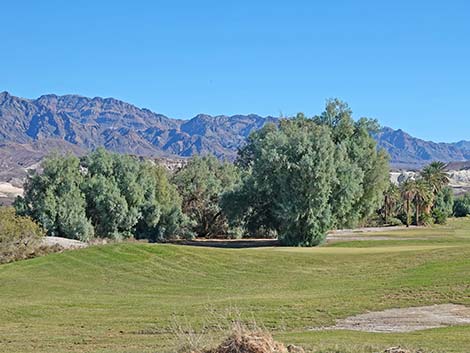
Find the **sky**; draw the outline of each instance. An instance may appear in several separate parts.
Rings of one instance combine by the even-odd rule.
[[[470,1],[397,0],[377,1],[252,0],[184,1],[106,1],[0,0],[0,89],[20,97],[35,98],[47,93],[114,97],[174,118],[188,119],[200,113],[229,115],[254,113],[262,115],[289,116],[299,112],[312,116],[321,112],[328,98],[336,97],[348,102],[356,118],[364,116],[378,119],[382,125],[402,129],[417,137],[438,141],[470,140],[470,114],[467,104],[470,98]]]

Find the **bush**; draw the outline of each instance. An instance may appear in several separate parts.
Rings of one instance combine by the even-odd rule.
[[[399,226],[403,225],[403,223],[399,218],[391,217],[388,220],[388,225],[393,226]]]
[[[432,216],[436,224],[440,224],[441,225],[446,224],[448,216],[445,212],[439,209],[434,209],[436,210],[433,210]]]
[[[0,207],[0,263],[5,263],[17,260],[29,258],[35,255],[37,251],[41,249],[41,239],[44,235],[43,230],[34,222],[30,218],[16,215],[14,209],[10,207]]]
[[[447,218],[451,216],[453,212],[454,198],[453,192],[450,187],[446,187],[437,193],[436,197],[432,211],[432,215],[435,223],[440,224],[446,224]]]
[[[455,217],[464,217],[470,214],[470,194],[465,194],[463,197],[456,199],[454,203],[453,212]]]
[[[433,224],[434,223],[434,219],[432,215],[427,213],[422,213],[424,214],[420,215],[419,224],[417,224],[416,219],[415,217],[415,224],[422,226],[428,226]]]

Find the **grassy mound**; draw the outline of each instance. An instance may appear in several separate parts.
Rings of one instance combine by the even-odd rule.
[[[0,352],[137,352],[174,352],[174,334],[172,329],[174,321],[186,322],[205,338],[220,337],[221,316],[227,316],[226,308],[235,308],[247,322],[253,318],[272,333],[276,341],[293,343],[313,352],[382,352],[388,347],[401,345],[412,351],[453,352],[467,352],[470,345],[469,326],[458,326],[406,333],[387,334],[345,331],[319,331],[311,329],[334,325],[337,319],[372,311],[403,307],[450,303],[470,305],[470,220],[457,220],[444,227],[387,233],[395,240],[358,241],[311,249],[289,248],[221,249],[171,245],[137,244],[114,244],[60,253],[0,266]]]

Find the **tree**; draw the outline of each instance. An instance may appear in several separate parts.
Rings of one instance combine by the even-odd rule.
[[[450,217],[453,200],[453,196],[451,191],[447,186],[449,182],[449,178],[445,170],[446,168],[446,164],[442,162],[433,162],[424,168],[420,175],[421,180],[428,185],[428,187],[433,197],[433,202],[427,205],[426,213],[431,213],[434,220],[438,223],[444,223],[449,215]]]
[[[56,235],[88,241],[96,231],[97,236],[118,239],[131,236],[156,240],[177,235],[184,218],[181,212],[181,201],[175,188],[170,185],[167,174],[160,168],[134,157],[110,153],[100,148],[80,159],[72,156],[55,156],[45,159],[42,164],[43,170],[42,174],[34,173],[26,180],[24,197],[17,200],[15,204],[18,213],[30,216],[42,225],[49,235]]]
[[[335,227],[353,226],[364,221],[374,213],[381,205],[384,191],[388,184],[388,161],[385,153],[378,150],[371,134],[377,127],[376,121],[367,119],[353,120],[351,111],[346,104],[338,100],[329,100],[322,115],[309,119],[300,113],[294,119],[282,119],[278,125],[270,124],[250,136],[247,143],[239,152],[237,163],[244,171],[242,183],[232,192],[226,194],[223,199],[223,207],[231,222],[241,225],[251,234],[259,234],[265,232],[276,235],[284,244],[307,246],[317,245],[322,242],[328,230]]]
[[[353,120],[351,110],[347,104],[337,99],[328,100],[324,112],[319,116],[314,117],[314,121],[318,124],[327,126],[331,132],[332,138],[335,145],[335,166],[336,170],[333,176],[334,184],[330,200],[332,207],[334,226],[338,228],[354,227],[361,223],[365,223],[372,214],[382,205],[383,197],[383,192],[388,186],[389,182],[388,177],[389,171],[387,154],[382,150],[378,150],[375,141],[371,135],[379,131],[379,126],[376,120],[361,118],[357,122]]]
[[[447,186],[440,190],[436,195],[432,213],[435,222],[439,224],[445,224],[448,217],[452,216],[453,212],[454,200],[454,195],[452,189]]]
[[[183,212],[188,218],[191,224],[189,228],[196,236],[206,237],[231,236],[231,230],[224,215],[220,206],[220,200],[223,193],[231,190],[239,181],[239,174],[236,166],[230,163],[218,161],[215,157],[211,156],[200,157],[196,156],[184,167],[174,175],[173,180],[182,198],[182,208]]]
[[[186,237],[190,231],[188,228],[189,219],[182,213],[182,199],[175,185],[170,182],[168,171],[163,166],[154,166],[147,163],[142,167],[146,170],[142,176],[140,182],[147,186],[144,196],[145,201],[142,207],[142,218],[137,225],[136,233],[136,237],[141,238],[146,238],[152,241],[157,241],[171,238],[182,237]]]
[[[400,191],[402,199],[403,199],[405,208],[406,218],[406,226],[409,227],[411,223],[412,205],[412,203],[414,199],[416,191],[415,187],[416,185],[415,180],[410,179],[406,179],[401,185]]]
[[[287,245],[311,246],[319,244],[332,224],[331,207],[329,200],[332,188],[331,176],[334,175],[334,145],[328,128],[317,124],[301,115],[294,119],[282,120],[278,128],[274,129],[269,125],[251,139],[252,145],[247,147],[251,155],[248,165],[252,166],[242,185],[229,198],[249,201],[237,204],[237,209],[228,212],[233,216],[236,216],[242,224],[261,227],[267,230],[274,230],[278,235],[281,242]]]
[[[454,203],[453,209],[453,213],[455,217],[465,217],[469,215],[470,215],[470,194],[468,193],[467,193],[457,198],[456,199]]]
[[[135,214],[131,214],[126,200],[120,191],[117,184],[113,178],[108,178],[99,174],[91,177],[86,185],[87,211],[91,221],[95,228],[96,233],[102,237],[106,237],[115,239],[119,239],[123,237],[128,237],[131,235],[132,227],[136,224],[138,219]]]
[[[54,155],[45,159],[42,163],[43,170],[42,174],[34,172],[29,175],[24,185],[24,197],[18,197],[15,202],[15,206],[19,214],[30,216],[46,229],[48,234],[52,236],[62,236],[82,240],[87,240],[94,236],[94,230],[86,215],[86,207],[85,197],[80,188],[84,180],[84,176],[79,167],[79,159],[73,156],[62,156]]]
[[[414,198],[416,217],[416,225],[420,226],[420,212],[428,214],[434,200],[434,196],[431,189],[430,185],[423,179],[419,179],[413,183],[414,185]]]
[[[387,224],[389,223],[389,217],[396,215],[396,209],[400,202],[400,191],[398,187],[392,183],[390,183],[388,188],[384,191],[384,201],[382,210],[384,215],[384,223]]]
[[[449,181],[448,175],[445,171],[446,165],[445,163],[437,161],[438,162],[433,162],[424,168],[420,175],[431,187],[434,194],[437,194],[443,188],[448,185]]]

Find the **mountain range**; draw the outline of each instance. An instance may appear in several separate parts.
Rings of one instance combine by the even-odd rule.
[[[102,146],[111,151],[149,157],[183,158],[198,154],[213,154],[219,158],[233,160],[236,156],[237,150],[244,142],[251,132],[270,122],[276,122],[280,118],[255,115],[212,116],[200,114],[189,120],[173,119],[113,98],[89,98],[77,95],[45,95],[35,99],[27,99],[14,96],[3,91],[0,95],[0,181],[6,181],[19,175],[18,173],[36,164],[46,155],[52,151],[70,151],[76,154],[82,154],[89,150]],[[392,164],[395,168],[416,169],[434,160],[440,160],[446,162],[457,162],[470,160],[470,141],[454,143],[436,143],[415,138],[401,130],[384,128],[375,136],[379,146],[386,149],[390,155]]]

